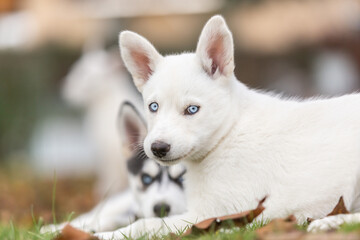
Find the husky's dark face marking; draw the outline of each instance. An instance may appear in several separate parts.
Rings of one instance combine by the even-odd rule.
[[[180,168],[165,167],[160,165],[156,163],[158,168],[157,171],[156,175],[154,175],[154,171],[151,175],[149,172],[148,174],[146,169],[142,169],[141,178],[141,179],[143,186],[143,190],[146,190],[146,188],[157,181],[161,184],[165,179],[173,183],[174,183],[183,189],[183,176],[186,172],[185,167],[184,169]],[[173,169],[178,169],[176,170]]]
[[[138,213],[139,217],[160,217],[177,214],[181,213],[185,211],[185,198],[183,188],[183,176],[186,171],[183,165],[176,165],[168,167],[161,166],[153,160],[147,158],[142,149],[140,149],[128,160],[127,164],[129,172],[129,180],[131,189],[136,197],[139,206]]]
[[[127,166],[129,173],[131,173],[133,175],[138,175],[142,168],[146,159],[148,159],[143,149],[144,148],[141,148],[135,152],[127,162]]]

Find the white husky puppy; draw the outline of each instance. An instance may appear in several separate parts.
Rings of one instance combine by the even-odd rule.
[[[146,134],[146,127],[144,122],[139,113],[133,105],[126,101],[122,106],[119,116],[118,124],[123,147],[132,155],[127,161],[128,178],[130,187],[126,190],[100,202],[94,209],[87,213],[83,214],[71,221],[56,225],[49,225],[45,226],[40,230],[43,232],[53,232],[62,229],[67,223],[75,227],[90,232],[106,231],[113,230],[121,226],[125,226],[139,218],[159,217],[183,213],[186,208],[186,203],[182,180],[185,172],[185,168],[183,164],[179,164],[168,167],[161,166],[153,160],[148,158],[145,154],[141,143]]]
[[[165,56],[160,55],[150,43],[142,37],[132,32],[127,31],[120,33],[120,46],[123,59],[134,80],[136,86],[142,94],[147,113],[148,133],[144,143],[144,150],[148,156],[157,160],[160,164],[169,165],[181,162],[186,163],[187,171],[185,179],[185,186],[187,197],[188,211],[183,215],[160,219],[144,219],[116,232],[97,234],[104,239],[122,238],[122,234],[138,236],[146,232],[166,233],[170,230],[175,231],[197,221],[207,218],[236,213],[255,208],[260,200],[266,195],[265,210],[260,217],[268,219],[283,217],[294,214],[300,223],[309,217],[316,219],[323,218],[334,208],[340,197],[344,197],[346,207],[351,211],[360,211],[360,94],[352,94],[330,99],[313,99],[302,101],[295,99],[286,99],[250,89],[236,79],[234,75],[234,52],[232,35],[222,17],[214,16],[206,24],[201,34],[195,53]],[[316,228],[325,228],[328,222],[337,223],[353,219],[360,220],[360,213],[347,216],[341,215],[316,221],[309,227]]]

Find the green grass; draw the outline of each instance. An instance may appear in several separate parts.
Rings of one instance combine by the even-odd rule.
[[[4,225],[0,225],[0,239],[3,240],[50,240],[54,238],[55,234],[40,234],[40,232],[41,222],[32,226],[31,228],[23,228],[15,226],[11,221],[9,224]]]
[[[10,221],[8,224],[0,223],[0,240],[52,240],[58,235],[55,233],[40,233],[40,229],[44,224],[42,218],[36,219],[33,212],[33,209],[31,209],[32,219],[33,219],[31,227],[25,227],[17,226]],[[72,219],[73,213],[67,215],[67,219],[63,221],[69,221]],[[57,220],[54,217],[55,221]]]
[[[255,231],[262,226],[266,225],[266,222],[260,221],[256,221],[250,224],[245,227],[239,228],[235,227],[235,228],[225,230],[211,231],[206,233],[194,234],[180,238],[186,240],[230,240],[234,239],[243,240],[253,240],[257,239]],[[55,234],[41,234],[40,229],[43,224],[42,219],[33,222],[33,226],[29,228],[18,227],[11,223],[5,225],[0,223],[0,240],[51,240],[55,238]],[[139,240],[178,240],[180,235],[183,231],[179,230],[176,235],[167,235],[163,236],[149,237],[149,235],[145,235],[139,238]],[[355,224],[343,224],[338,232],[346,234],[352,232],[360,232],[360,222]],[[306,232],[306,225],[298,225],[297,229]],[[134,240],[130,236],[129,240]]]
[[[236,239],[247,240],[251,240],[256,239],[256,237],[255,230],[267,224],[267,222],[263,221],[254,221],[253,223],[241,228],[235,227],[234,227],[230,229],[223,229],[216,231],[211,231],[207,233],[197,234],[193,234],[183,238],[184,239],[189,240],[193,239],[202,240],[207,240],[211,239],[220,240],[229,240]]]
[[[252,224],[241,228],[235,227],[231,229],[223,229],[216,231],[212,231],[194,234],[189,235],[185,237],[181,237],[180,239],[188,240],[208,240],[212,239],[217,240],[231,240],[235,239],[242,240],[252,240],[256,239],[255,230],[265,225],[267,222],[260,221],[256,221]],[[158,235],[150,237],[149,234],[145,234],[141,237],[137,240],[179,240],[180,238],[177,236],[181,236],[183,232],[184,233],[186,229],[184,230],[179,230],[174,234],[165,235],[161,236]],[[128,240],[133,240],[133,238],[129,237]]]
[[[350,232],[355,232],[355,231],[359,232],[360,230],[360,223],[345,223],[342,225],[341,226],[339,230],[341,232],[349,233]]]
[[[33,219],[32,226],[29,228],[15,226],[10,220],[9,224],[0,224],[0,239],[3,240],[52,240],[57,235],[54,233],[50,233],[42,234],[41,235],[40,230],[43,225],[43,221],[42,218],[36,219],[33,212],[33,210],[31,207],[31,211],[32,219]]]
[[[55,234],[41,234],[40,229],[43,224],[41,220],[34,223],[32,227],[28,229],[15,226],[11,223],[4,225],[0,225],[0,239],[3,240],[52,240],[55,236]],[[263,225],[263,223],[256,223],[251,226],[249,226],[242,228],[236,228],[229,230],[220,230],[215,232],[211,232],[203,234],[190,235],[182,238],[182,239],[189,240],[195,239],[199,240],[218,239],[225,240],[240,239],[247,240],[251,240],[256,239],[255,230]],[[178,238],[176,236],[172,235],[149,237],[149,235],[145,235],[139,238],[140,240],[144,240],[148,239],[155,240],[161,239],[166,240],[175,240]],[[180,235],[184,231],[179,231],[176,235]]]

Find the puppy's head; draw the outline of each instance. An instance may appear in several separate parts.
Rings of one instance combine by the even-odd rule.
[[[163,216],[179,214],[184,212],[186,207],[185,196],[183,188],[183,176],[185,172],[184,166],[180,164],[169,167],[165,167],[161,166],[153,160],[149,159],[143,150],[142,141],[146,133],[146,128],[144,122],[134,107],[130,103],[126,103],[122,106],[119,119],[120,134],[124,149],[130,156],[127,162],[129,182],[131,190],[136,199],[138,208],[137,213],[139,217],[163,217]]]
[[[161,56],[147,40],[133,32],[126,31],[121,33],[119,39],[122,58],[133,77],[136,86],[143,96],[148,125],[148,134],[144,142],[144,150],[148,156],[155,159],[161,164],[170,165],[182,160],[195,160],[207,154],[212,146],[211,140],[220,130],[221,126],[231,111],[231,92],[234,79],[233,41],[232,36],[223,18],[219,16],[214,16],[206,24],[200,36],[196,51],[196,53],[186,53],[178,55]]]

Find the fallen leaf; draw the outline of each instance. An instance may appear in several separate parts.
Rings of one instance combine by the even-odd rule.
[[[344,202],[343,197],[341,196],[338,203],[337,204],[331,213],[330,213],[326,216],[331,216],[341,214],[346,214],[350,213],[346,208]]]
[[[327,216],[332,216],[340,214],[346,214],[350,213],[346,208],[344,202],[343,197],[341,196],[336,206],[335,207]],[[308,225],[309,224],[313,221],[315,220],[312,218],[307,218]]]
[[[72,227],[73,226],[67,225],[66,225],[61,232],[54,240],[99,240],[98,238],[87,233]]]
[[[200,222],[194,225],[185,232],[182,236],[186,236],[192,234],[197,234],[203,232],[216,231],[220,229],[221,228],[227,228],[236,226],[239,227],[245,226],[247,224],[252,222],[256,217],[262,213],[265,208],[264,208],[262,204],[263,204],[266,198],[263,198],[259,203],[256,209],[239,213],[237,214],[228,215],[216,218],[211,218]]]

